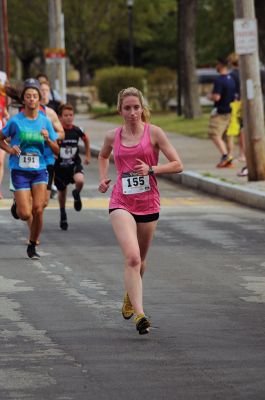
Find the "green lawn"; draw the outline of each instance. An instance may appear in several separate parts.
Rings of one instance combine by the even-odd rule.
[[[151,123],[159,126],[165,131],[174,133],[179,134],[201,138],[207,138],[207,134],[209,117],[209,113],[204,113],[201,117],[191,120],[186,119],[183,117],[178,116],[173,112],[171,113],[155,113],[151,114]],[[122,119],[118,115],[100,116],[97,113],[97,119],[100,119],[102,121],[111,122],[118,125],[122,123]]]

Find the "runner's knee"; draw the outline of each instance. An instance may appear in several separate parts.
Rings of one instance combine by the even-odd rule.
[[[126,256],[126,265],[131,268],[140,268],[141,264],[141,259],[139,254],[135,253],[131,253]]]
[[[44,203],[43,205],[37,204],[39,205],[34,205],[32,209],[32,214],[35,215],[41,215],[43,213]]]
[[[26,221],[31,217],[31,210],[23,208],[21,210],[18,206],[17,208],[17,213],[19,217],[21,220]]]

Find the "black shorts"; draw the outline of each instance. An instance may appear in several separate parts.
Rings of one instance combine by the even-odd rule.
[[[46,170],[47,168],[48,176],[47,190],[51,190],[54,177],[54,165],[47,165]]]
[[[55,176],[54,181],[55,185],[59,191],[61,191],[65,190],[68,185],[74,183],[74,175],[77,173],[83,173],[83,168],[82,164],[76,164],[75,166],[70,168],[58,167],[55,168]]]
[[[135,219],[136,223],[145,223],[155,221],[159,219],[159,213],[155,213],[143,215],[139,215],[131,213],[130,213],[133,217]],[[109,214],[115,210],[119,209],[121,208],[112,208],[114,209],[109,209]]]

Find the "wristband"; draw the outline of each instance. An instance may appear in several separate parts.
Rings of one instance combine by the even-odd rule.
[[[148,175],[154,175],[154,171],[152,166],[149,166]]]

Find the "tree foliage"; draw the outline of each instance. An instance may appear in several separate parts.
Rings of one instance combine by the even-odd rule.
[[[97,71],[95,80],[98,90],[99,97],[101,101],[106,103],[110,107],[116,104],[117,96],[119,91],[127,87],[131,87],[132,86],[136,87],[140,90],[144,90],[144,79],[146,74],[145,70],[140,68],[122,67],[113,67],[111,68],[105,68]]]
[[[139,52],[138,62],[143,63],[147,68],[152,69],[161,66],[166,66],[170,68],[176,68],[177,56],[177,47],[176,43],[177,33],[177,13],[176,0],[170,1],[163,3],[163,7],[156,19],[149,18],[149,27],[151,34],[147,41],[142,44],[142,48]]]
[[[95,69],[102,66],[115,65],[128,65],[129,61],[128,28],[128,10],[125,0],[91,0],[87,3],[82,0],[63,0],[63,9],[65,16],[66,38],[67,52],[73,65],[78,69],[81,75],[81,81],[84,82],[88,73],[92,74]],[[155,66],[160,54],[156,54],[157,46],[163,47],[161,42],[162,35],[166,32],[167,18],[169,12],[175,9],[175,0],[154,0],[151,2],[148,0],[135,0],[132,11],[133,19],[133,37],[136,56],[136,66],[146,64],[153,56],[156,61],[151,64]],[[174,56],[177,53],[174,45],[174,33],[170,37]],[[169,56],[164,55],[164,62]],[[160,58],[160,65],[164,63]],[[156,31],[157,27],[159,27],[159,32]]]
[[[159,104],[161,110],[165,111],[167,108],[170,100],[175,97],[176,93],[176,72],[166,67],[159,67],[154,70],[148,75],[148,96],[149,102],[154,102],[155,104]]]
[[[66,50],[71,62],[80,73],[82,83],[86,83],[86,78],[94,73],[96,69],[109,66],[129,64],[128,23],[128,10],[126,0],[61,0],[65,17]],[[166,66],[175,70],[177,63],[177,46],[176,42],[177,18],[177,0],[134,0],[134,5],[132,9],[133,21],[133,38],[135,54],[135,66],[142,66],[150,70],[160,66]],[[43,60],[43,49],[49,45],[48,32],[48,0],[8,0],[9,41],[12,53],[20,59],[23,66],[23,77],[28,77],[32,70],[30,68],[37,58]],[[196,47],[197,65],[211,65],[220,54],[226,55],[233,51],[234,47],[233,38],[233,0],[197,0],[197,36]],[[255,0],[256,12],[259,24],[260,48],[261,60],[265,62],[264,28],[265,24],[265,13],[264,0]]]
[[[217,57],[221,55],[225,56],[234,51],[233,32],[233,0],[227,0],[217,1],[215,0],[198,0],[197,17],[197,64],[202,65],[207,65],[215,63]]]
[[[37,57],[43,58],[43,53],[44,49],[48,44],[48,13],[47,4],[45,1],[37,0],[30,2],[30,6],[28,0],[7,0],[8,12],[9,38],[10,46],[15,56],[22,62],[23,70],[23,79],[28,78],[32,72],[31,68],[33,63]]]
[[[81,83],[85,83],[88,73],[92,71],[101,64],[107,65],[112,62],[113,47],[115,43],[117,30],[114,25],[118,25],[120,17],[120,7],[121,1],[97,0],[92,0],[84,2],[83,0],[64,0],[63,5],[63,10],[65,17],[66,46],[68,55],[72,63],[80,73],[81,79]]]

